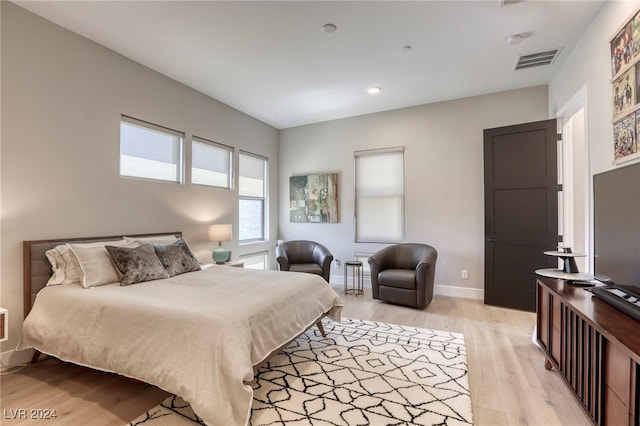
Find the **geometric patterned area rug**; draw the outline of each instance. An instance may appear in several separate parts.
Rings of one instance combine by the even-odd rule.
[[[253,382],[254,397],[250,425],[472,425],[472,410],[464,338],[461,334],[346,318],[339,323],[327,319],[322,320],[327,336],[322,337],[316,327],[312,327],[261,368]],[[134,421],[129,425],[160,426],[205,424],[193,413],[190,406],[178,397],[172,396]]]

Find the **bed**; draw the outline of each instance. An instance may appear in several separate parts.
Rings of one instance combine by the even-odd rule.
[[[326,316],[339,321],[343,303],[335,291],[319,276],[312,274],[256,270],[217,265],[173,276],[121,286],[119,282],[85,287],[76,283],[45,285],[55,277],[46,254],[56,247],[73,247],[120,244],[122,236],[109,237],[24,241],[24,275],[25,319],[18,349],[32,349],[80,365],[129,377],[155,385],[188,401],[196,413],[209,425],[234,425],[247,424],[251,412],[252,390],[249,384],[257,367],[309,328],[317,324]],[[127,237],[139,246],[151,242],[157,247],[162,238],[181,241],[181,232],[135,235]],[[87,280],[90,270],[83,265]]]

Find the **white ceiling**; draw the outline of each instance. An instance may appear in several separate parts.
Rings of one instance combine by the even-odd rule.
[[[275,127],[284,128],[345,117],[519,88],[547,84],[601,7],[603,1],[523,1],[501,6],[499,0],[473,1],[225,1],[16,1],[20,6],[109,48]],[[513,72],[516,56],[558,47],[563,49],[555,64]],[[529,35],[518,45],[508,45],[504,38],[516,32]],[[322,33],[321,26],[331,22],[339,28],[332,34]],[[365,90],[371,86],[382,86],[382,93],[370,96]],[[408,52],[402,48],[407,45],[413,46]]]

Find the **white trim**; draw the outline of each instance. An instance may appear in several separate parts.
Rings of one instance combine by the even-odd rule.
[[[344,268],[344,264],[340,269],[341,273],[333,273],[330,275],[329,284],[344,287],[344,271],[342,268]],[[365,274],[363,277],[363,287],[371,289],[371,281],[369,276]],[[351,284],[351,275],[348,275],[349,285]]]
[[[560,108],[556,114],[556,118],[560,119],[564,117],[568,117],[572,116],[582,108],[586,108],[587,102],[587,86],[583,85],[562,108]]]
[[[479,300],[484,300],[484,289],[453,286],[439,285],[434,285],[434,295],[447,296],[461,298],[465,298]]]
[[[586,192],[584,225],[585,229],[573,229],[572,225],[565,224],[564,228],[569,230],[568,236],[569,242],[578,233],[584,233],[585,245],[584,251],[587,256],[585,260],[585,272],[593,272],[593,203],[593,182],[591,170],[589,127],[588,90],[585,84],[558,110],[555,116],[558,120],[558,127],[563,130],[568,122],[582,109],[583,113],[583,125],[582,134],[584,150],[584,162],[583,183]],[[563,160],[563,167],[572,173],[573,168],[570,163],[573,159],[573,155],[568,148],[569,143],[572,143],[572,135],[569,131],[563,138],[562,143],[567,155]],[[564,201],[573,200],[573,184],[563,181],[563,190],[566,183],[568,191],[563,194]],[[566,205],[564,214],[558,218],[568,222],[569,214],[573,215],[573,206]]]
[[[26,364],[30,363],[35,351],[31,349],[19,351],[12,349],[12,350],[0,353],[0,361],[3,369],[5,368],[17,365]]]
[[[484,289],[460,287],[456,286],[440,285],[436,284],[434,287],[434,295],[447,296],[451,297],[464,298],[478,300],[484,300]],[[344,274],[332,274],[330,277],[330,284],[341,287],[344,286]],[[371,282],[370,277],[364,275],[364,288],[368,288],[371,289]]]

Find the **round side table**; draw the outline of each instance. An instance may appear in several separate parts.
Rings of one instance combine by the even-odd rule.
[[[346,261],[344,264],[345,271],[344,272],[344,294],[352,294],[356,296],[361,295],[364,293],[363,286],[363,266],[362,261]],[[348,283],[348,268],[352,268],[351,288],[349,288]]]

